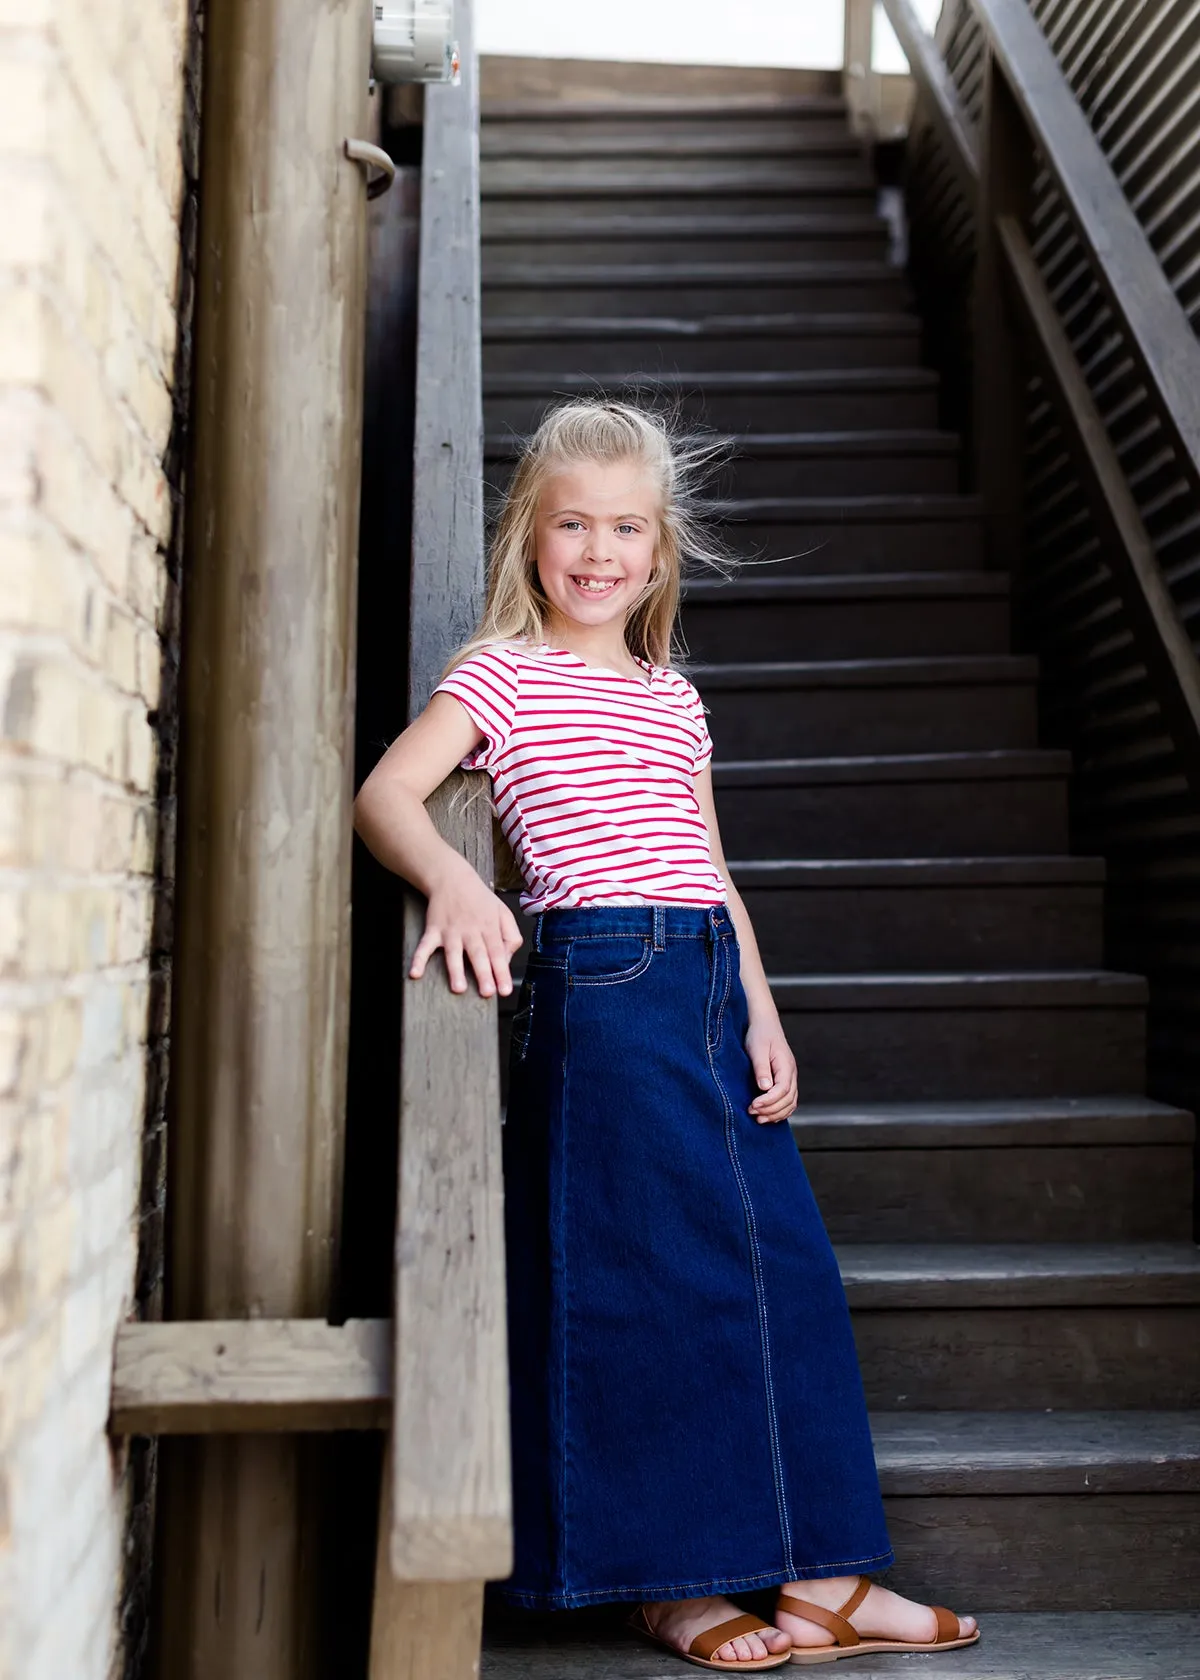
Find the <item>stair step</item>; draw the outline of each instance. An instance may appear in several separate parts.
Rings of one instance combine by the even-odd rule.
[[[766,366],[782,371],[851,367],[918,366],[920,359],[920,328],[915,318],[903,312],[814,313],[718,316],[697,319],[673,317],[510,317],[490,321],[483,340],[484,375],[568,369],[574,374],[626,376],[630,368],[641,369],[641,377],[654,379],[661,373],[739,372],[747,367]]]
[[[1200,1392],[1200,1249],[1186,1239],[1178,1242],[867,1243],[838,1245],[866,1395],[870,1406],[893,1410],[1189,1407]]]
[[[799,1108],[791,1124],[829,1235],[841,1243],[945,1242],[1042,1243],[1187,1241],[1192,1233],[1192,1156],[1195,1127],[1191,1115],[1134,1097],[948,1104],[881,1104]]]
[[[862,156],[811,158],[805,160],[744,158],[725,162],[706,156],[653,159],[573,157],[560,150],[553,160],[483,158],[480,168],[480,197],[490,200],[581,201],[598,200],[645,206],[649,200],[664,199],[674,210],[697,200],[719,204],[768,199],[800,200],[814,198],[837,201],[874,193],[874,183]]]
[[[726,854],[747,857],[873,858],[887,853],[922,858],[1019,854],[1062,855],[1067,849],[1067,780],[1070,770],[1070,755],[1049,750],[956,752],[713,762],[713,782]]]
[[[889,574],[737,577],[730,581],[695,580],[686,585],[681,625],[692,657],[701,661],[717,659],[846,658],[934,655],[1001,654],[1009,645],[1009,583],[1006,575],[980,571],[960,573],[936,571]]]
[[[1087,1095],[1138,1091],[1144,1083],[1146,983],[1139,977],[1100,971],[1009,973],[771,975],[772,990],[802,1074],[802,1096],[807,1102],[1044,1096],[1065,1092]]]
[[[1031,1495],[1200,1493],[1200,1412],[1163,1409],[1140,1412],[1104,1411],[872,1413],[871,1424],[882,1490],[893,1498],[975,1495]]]
[[[709,710],[711,731],[720,756],[736,742],[740,754],[774,759],[783,755],[940,752],[1032,746],[1036,734],[1035,661],[1017,656],[930,657],[914,659],[864,659],[833,661],[698,664],[691,671]]]
[[[616,100],[594,99],[565,100],[560,97],[498,100],[486,99],[481,103],[481,121],[486,124],[509,122],[588,123],[611,122],[623,125],[633,121],[653,122],[665,132],[673,122],[703,120],[716,123],[753,118],[768,120],[788,118],[800,121],[846,121],[846,105],[840,97],[820,94],[734,93],[717,98],[698,96],[630,96]]]
[[[937,1680],[1196,1680],[1196,1650],[1200,1641],[1200,1612],[1107,1612],[1090,1610],[1073,1612],[993,1612],[988,1615],[979,1644],[937,1654]],[[629,1606],[610,1606],[543,1617],[524,1612],[492,1613],[480,1672],[483,1680],[665,1680],[671,1658],[623,1629]],[[923,1559],[930,1600],[975,1609],[964,1599],[950,1559],[941,1574]],[[854,1680],[895,1680],[905,1657],[854,1657]],[[887,1576],[895,1589],[910,1595],[917,1591],[902,1560]]]
[[[847,160],[861,165],[864,157],[864,145],[839,121],[794,123],[751,121],[747,122],[672,124],[623,123],[605,128],[594,123],[580,123],[569,119],[556,122],[511,120],[503,124],[482,124],[480,135],[480,159],[545,159],[562,168],[567,150],[572,160],[617,160],[673,166],[694,160],[759,159],[771,160],[809,158]]]
[[[981,509],[975,496],[906,494],[742,498],[722,506],[723,536],[735,554],[767,559],[784,575],[952,570],[983,567]]]
[[[1193,1242],[1130,1242],[892,1243],[880,1242],[838,1244],[837,1255],[851,1309],[881,1311],[959,1309],[1200,1305],[1200,1249]]]
[[[871,312],[904,309],[911,299],[902,272],[880,261],[814,261],[667,263],[558,264],[489,262],[482,302],[485,326],[500,317],[539,315],[623,317],[789,313],[807,309],[847,312],[858,308]],[[889,423],[906,424],[902,416]]]
[[[772,971],[789,964],[804,971],[861,973],[875,970],[1034,969],[1095,968],[1102,962],[1103,866],[1096,860],[1067,858],[982,858],[851,860],[840,859],[764,860],[731,863],[731,871],[756,929],[764,964]]]
[[[853,258],[884,260],[890,236],[886,224],[875,214],[816,209],[808,212],[759,212],[742,209],[710,214],[678,213],[647,216],[596,208],[588,216],[546,218],[536,209],[502,200],[482,205],[482,248],[485,264],[501,259],[518,262],[607,263],[622,259],[684,266],[695,262],[729,260],[756,261]]]

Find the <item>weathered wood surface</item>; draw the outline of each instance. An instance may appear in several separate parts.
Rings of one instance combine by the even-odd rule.
[[[385,1320],[358,1320],[337,1327],[322,1320],[278,1320],[257,1319],[182,1323],[128,1323],[117,1336],[109,1429],[118,1434],[195,1434],[376,1428],[385,1426],[391,1413],[391,1324]]]
[[[1200,1614],[1077,1613],[998,1613],[987,1615],[978,1646],[941,1653],[934,1659],[903,1657],[855,1657],[853,1667],[854,1680],[895,1680],[899,1674],[925,1673],[927,1663],[936,1663],[936,1680],[1196,1680],[1196,1651],[1200,1643]],[[667,1680],[681,1672],[678,1659],[637,1640],[621,1628],[620,1612],[606,1611],[602,1616],[585,1613],[561,1618],[552,1634],[541,1619],[510,1617],[490,1629],[481,1669],[482,1680]],[[972,1609],[949,1573],[939,1587],[959,1609]],[[909,1592],[912,1585],[900,1570],[894,1572],[896,1590]]]
[[[851,1306],[889,1308],[903,1302],[908,1308],[957,1307],[968,1297],[974,1307],[1200,1303],[1200,1248],[1191,1242],[1135,1243],[905,1243],[838,1244],[836,1252]]]
[[[425,1583],[401,1583],[391,1574],[392,1490],[392,1448],[389,1442],[384,1464],[383,1491],[379,1521],[369,1660],[369,1680],[478,1680],[483,1600],[483,1582]]]
[[[1001,69],[1092,262],[1092,270],[1117,314],[1162,421],[1193,484],[1200,484],[1200,345],[1156,255],[1026,0],[971,0]]]
[[[1138,634],[1139,648],[1148,668],[1154,690],[1168,720],[1174,742],[1194,789],[1200,791],[1200,666],[1120,462],[1043,279],[1027,235],[1015,217],[1002,216],[995,229],[1018,305],[1100,538],[1104,553]]]
[[[482,493],[482,447],[478,105],[477,65],[471,45],[473,25],[469,0],[459,0],[455,17],[462,61],[461,86],[430,85],[425,91],[414,456],[409,685],[410,716],[424,708],[449,653],[473,628],[482,599],[484,572]]]
[[[173,976],[167,1297],[173,1318],[316,1317],[329,1311],[340,1214],[348,985],[355,584],[361,436],[366,194],[362,169],[344,156],[344,139],[365,133],[370,42],[369,11],[329,0],[302,6],[214,0],[206,7],[195,362],[185,543],[177,940]],[[171,1679],[303,1680],[317,1661],[311,1537],[320,1525],[313,1451],[296,1438],[165,1441],[158,1482],[160,1671]]]
[[[960,188],[969,203],[973,201],[978,186],[979,164],[975,135],[963,111],[954,82],[934,39],[925,29],[910,0],[882,0],[883,9],[908,60],[911,73],[923,102],[923,115],[931,122],[941,139]]]

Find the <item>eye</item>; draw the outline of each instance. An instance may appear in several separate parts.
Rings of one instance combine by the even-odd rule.
[[[637,534],[638,529],[635,525],[628,523],[623,523],[617,526],[618,532],[623,535],[630,535]]]
[[[582,522],[575,520],[567,520],[562,522],[561,529],[566,530],[582,530]]]

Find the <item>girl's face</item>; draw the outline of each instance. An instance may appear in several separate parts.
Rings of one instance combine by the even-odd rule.
[[[624,619],[651,580],[661,498],[656,487],[635,462],[587,463],[562,468],[545,479],[535,522],[537,569],[542,588],[553,609],[566,620],[593,628]]]

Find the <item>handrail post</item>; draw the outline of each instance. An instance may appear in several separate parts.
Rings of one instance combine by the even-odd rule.
[[[853,133],[868,136],[874,132],[879,110],[878,78],[872,70],[874,0],[845,0],[844,27],[843,92]]]
[[[990,567],[1015,571],[1021,553],[1026,377],[1017,324],[1005,289],[1005,259],[997,233],[996,217],[1008,215],[1027,227],[1032,198],[1034,155],[1030,134],[993,51],[986,52],[976,227],[976,265],[973,333],[974,392],[973,451],[976,489],[982,499],[987,563]]]

